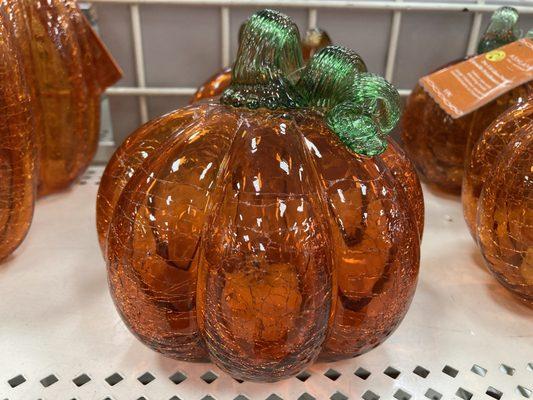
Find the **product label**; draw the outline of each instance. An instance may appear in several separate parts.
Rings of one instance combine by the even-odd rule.
[[[514,42],[489,52],[476,56],[433,73],[420,79],[419,83],[441,107],[453,118],[458,118],[472,112],[495,99],[504,93],[533,79],[533,39],[526,38]]]

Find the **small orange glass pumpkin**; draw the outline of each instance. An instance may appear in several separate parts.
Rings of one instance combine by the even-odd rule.
[[[120,72],[73,0],[4,0],[0,5],[0,18],[3,26],[1,55],[6,75],[1,83],[0,99],[6,108],[0,139],[0,220],[3,228],[0,240],[0,259],[5,258],[20,244],[30,226],[35,198],[35,184],[40,195],[64,188],[86,169],[96,150],[99,133],[100,96],[104,89],[120,77]]]
[[[503,112],[509,107],[524,98],[531,89],[530,85],[525,84],[503,94],[496,99],[473,112],[457,119],[450,117],[418,83],[409,97],[400,125],[403,146],[423,179],[441,189],[454,193],[460,193],[464,168],[465,158],[471,146],[467,143],[475,143],[486,128]],[[510,7],[503,7],[494,13],[489,26],[478,47],[478,53],[483,53],[518,39],[517,26],[518,14],[516,10]],[[458,60],[442,67],[443,68],[464,60]]]
[[[175,111],[146,124],[126,140],[112,158],[103,175],[97,200],[97,225],[102,248],[106,254],[111,293],[124,322],[141,341],[159,352],[183,360],[211,360],[236,378],[271,382],[296,374],[319,356],[327,361],[359,355],[380,344],[398,325],[406,312],[415,289],[419,262],[419,236],[423,219],[423,205],[419,182],[407,158],[383,136],[393,128],[399,113],[399,94],[384,80],[368,73],[360,57],[345,48],[327,47],[313,57],[303,72],[298,30],[289,18],[270,9],[253,14],[244,27],[231,85],[219,100],[209,100]]]
[[[221,95],[230,85],[231,81],[232,71],[230,67],[224,69],[207,80],[197,91],[192,98],[191,103],[207,98],[215,97]],[[326,32],[318,28],[308,29],[302,43],[302,52],[304,61],[306,62],[319,50],[331,44],[331,40]],[[241,30],[242,32],[243,25],[241,25]]]
[[[465,167],[462,196],[466,222],[478,242],[488,267],[500,282],[514,293],[533,303],[533,181],[531,177],[533,161],[533,96],[527,101],[512,107],[491,124],[474,147]]]

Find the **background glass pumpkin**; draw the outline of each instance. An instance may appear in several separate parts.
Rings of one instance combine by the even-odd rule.
[[[207,98],[215,97],[220,95],[230,86],[232,73],[231,67],[229,67],[224,69],[207,80],[197,91],[192,98],[191,103]],[[319,28],[308,29],[305,36],[302,40],[302,53],[304,61],[306,62],[319,50],[331,44],[331,40],[326,32]],[[239,36],[241,32],[244,25],[241,25]]]
[[[531,167],[533,163],[533,96],[528,101],[512,107],[491,124],[474,147],[465,167],[462,198],[466,220],[471,232],[478,242],[487,265],[492,272],[502,284],[516,294],[529,301],[533,301],[533,185],[531,179]]]
[[[100,96],[105,89],[117,81],[121,76],[121,72],[78,8],[74,0],[25,0],[27,15],[31,36],[31,64],[33,71],[33,83],[36,87],[39,111],[41,116],[38,132],[40,136],[39,145],[39,168],[40,174],[38,191],[42,195],[63,189],[72,183],[86,168],[95,154],[98,142],[100,125]]]
[[[14,251],[22,241],[26,235],[32,219],[35,197],[36,170],[35,172],[36,144],[31,102],[31,90],[25,78],[23,54],[18,44],[19,35],[25,35],[26,31],[23,26],[16,23],[22,16],[13,10],[4,7],[0,6],[0,108],[2,116],[0,120],[0,260],[2,260]]]
[[[245,24],[231,84],[218,101],[207,101],[186,107],[147,123],[125,141],[112,158],[103,175],[97,200],[97,224],[101,244],[107,259],[111,293],[124,322],[139,339],[157,351],[182,360],[211,360],[238,379],[273,381],[296,374],[317,358],[330,360],[356,356],[378,345],[396,328],[406,312],[415,289],[419,262],[419,233],[424,215],[419,183],[409,161],[384,137],[398,121],[399,95],[385,80],[370,74],[357,54],[339,47],[327,47],[315,55],[304,70],[298,30],[289,18],[269,9],[254,14]]]
[[[525,84],[505,93],[479,109],[455,120],[450,116],[417,84],[409,97],[400,123],[401,135],[403,146],[423,179],[441,189],[454,193],[460,193],[466,153],[469,147],[468,143],[475,143],[488,125],[510,106],[525,99],[531,89],[531,84]],[[518,39],[519,35],[517,26],[518,14],[514,8],[508,7],[502,7],[493,14],[489,25],[478,46],[478,55]],[[464,60],[458,60],[439,68],[443,68]]]
[[[100,95],[106,87],[117,81],[121,73],[73,0],[25,1],[5,0],[0,3],[0,16],[3,30],[1,54],[5,75],[1,82],[2,90],[0,99],[5,108],[3,115],[0,142],[0,202],[2,229],[0,240],[0,259],[5,258],[20,244],[30,226],[35,198],[36,184],[40,195],[64,188],[75,180],[87,167],[97,148],[99,133]]]

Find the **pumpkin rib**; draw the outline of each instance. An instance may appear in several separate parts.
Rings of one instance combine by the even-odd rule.
[[[328,338],[333,325],[336,315],[337,304],[339,292],[338,287],[338,280],[337,271],[334,254],[337,248],[331,243],[332,239],[332,231],[333,227],[331,223],[334,219],[327,194],[320,178],[319,167],[309,148],[308,140],[303,131],[299,126],[299,124],[295,123],[300,141],[300,145],[305,158],[312,172],[311,174],[312,178],[315,182],[314,187],[318,189],[318,203],[324,217],[321,225],[325,226],[328,233],[328,245],[332,250],[329,251],[332,279],[331,303],[325,335],[319,351],[316,358],[320,357],[320,353],[322,353],[324,345]],[[312,123],[316,130],[320,125],[320,121],[314,116]],[[324,125],[322,129],[330,130]],[[334,136],[332,132],[329,133]]]
[[[396,180],[399,186],[401,186],[408,201],[408,205],[412,210],[413,217],[416,222],[417,229],[419,233],[420,241],[422,240],[424,225],[424,199],[421,184],[415,169],[414,165],[394,139],[387,137],[388,145],[386,151],[380,156]]]
[[[226,128],[218,123],[222,113],[227,121],[232,115],[219,112],[218,106],[194,106],[207,109],[202,118],[210,122],[202,126],[198,121],[187,125],[186,131],[174,132],[160,147],[163,151],[151,153],[136,170],[123,189],[117,202],[110,230],[108,251],[110,280],[115,300],[127,324],[139,337],[157,350],[181,359],[196,360],[205,360],[206,355],[196,320],[197,252],[193,250],[192,267],[180,268],[177,264],[176,254],[187,250],[187,231],[189,222],[185,219],[176,220],[176,212],[188,198],[184,190],[192,190],[192,195],[203,189],[198,186],[186,185],[186,181],[195,172],[190,168],[177,162],[187,154],[192,158],[188,165],[197,169],[195,158],[200,158],[201,154],[194,150],[195,146],[205,153],[220,145],[219,132],[225,135]],[[158,193],[165,193],[159,200],[173,196],[172,202],[156,205]],[[167,241],[170,250],[162,255],[158,244]],[[131,238],[135,241],[136,245],[120,243],[121,238]],[[126,277],[130,280],[122,284],[120,277]],[[166,258],[169,254],[174,263],[170,264]],[[121,271],[115,271],[113,266],[118,266]],[[141,297],[138,289],[144,288]],[[227,145],[231,138],[225,138]],[[146,283],[151,285],[147,291]],[[171,247],[174,243],[180,247]]]
[[[373,157],[376,162],[380,159],[383,164],[383,171],[389,168],[393,174],[387,178],[396,181],[396,186],[402,189],[398,192],[403,194],[406,199],[401,199],[407,209],[411,209],[411,216],[416,222],[418,232],[422,233],[423,219],[423,201],[420,184],[413,169],[406,158],[403,159],[395,147],[393,147],[389,154]],[[388,251],[387,261],[381,277],[375,282],[371,290],[371,294],[353,301],[339,290],[337,295],[334,296],[335,301],[340,301],[345,307],[354,311],[361,310],[372,301],[375,296],[383,291],[384,284],[391,279],[391,265],[397,251],[395,247],[391,246]],[[342,230],[344,226],[333,223],[335,219],[330,205],[327,209],[332,221],[329,224],[331,230],[333,225]],[[321,195],[329,205],[330,203],[326,188],[323,184],[319,184]],[[368,210],[369,204],[364,196],[362,201],[361,218]],[[410,174],[411,178],[408,182],[401,182],[401,178],[406,176],[402,174]],[[313,158],[309,158],[316,171],[319,168]],[[332,306],[331,317],[331,321],[335,321],[335,310]],[[342,358],[346,357],[346,352],[350,353],[349,349],[343,348]],[[329,359],[327,352],[323,352],[321,358]],[[392,139],[388,139],[389,146],[393,146]],[[358,242],[362,237],[363,231],[359,230],[360,233]],[[315,130],[319,124],[315,122],[313,125]],[[411,188],[414,192],[408,200]],[[334,287],[335,294],[338,291],[336,284]],[[333,268],[334,273],[339,266],[337,265]],[[354,245],[356,242],[351,241],[348,245]],[[343,151],[343,146],[340,145],[339,151]],[[362,350],[352,351],[359,354]],[[331,329],[335,326],[330,322]],[[301,132],[302,137],[305,139],[305,135]],[[392,325],[398,325],[398,321]],[[317,178],[318,182],[322,181]],[[381,176],[381,180],[385,177]],[[335,135],[330,132],[330,135]]]
[[[358,355],[378,344],[390,334],[402,319],[411,300],[416,281],[411,279],[416,273],[419,254],[415,249],[418,245],[418,235],[410,234],[417,231],[410,224],[413,217],[403,190],[392,174],[388,173],[381,155],[372,158],[350,154],[335,136],[331,136],[327,127],[317,129],[320,124],[315,122],[308,125],[304,135],[310,142],[314,143],[321,153],[317,160],[327,160],[331,165],[324,164],[317,167],[321,174],[323,183],[330,182],[329,186],[322,185],[322,190],[330,205],[330,209],[339,209],[343,204],[341,200],[332,208],[333,199],[340,196],[337,191],[342,190],[347,203],[360,205],[356,216],[352,209],[343,215],[338,223],[335,217],[328,223],[333,230],[336,255],[335,269],[338,277],[338,293],[336,318],[330,327],[330,331],[319,359],[331,361]],[[392,200],[385,203],[391,206],[396,203],[398,211],[403,209],[404,219],[408,223],[400,234],[406,248],[413,248],[407,257],[395,257],[392,247],[404,247],[398,242],[384,251],[382,260],[375,259],[370,243],[364,215],[368,214],[369,219],[379,214],[375,208],[379,198],[367,198],[370,192],[381,195],[381,189],[372,189],[373,185],[383,185],[395,192],[397,201]],[[357,314],[365,315],[365,305],[380,302],[378,293],[383,291],[379,287],[387,280],[394,259],[402,261],[394,269],[394,273],[407,289],[398,296],[394,295],[397,314],[396,318],[389,318],[396,313],[390,310],[384,318],[374,319],[367,317],[357,322],[341,322],[348,318],[353,319]],[[369,288],[356,290],[357,285],[362,285],[365,279],[365,272],[362,268],[365,264],[378,265],[383,267],[381,272],[375,272],[377,279]],[[350,186],[356,189],[357,185],[365,185],[367,194],[359,198],[350,194]],[[357,241],[349,240],[342,232],[346,229],[351,231],[356,226],[359,232]],[[349,179],[338,179],[341,167],[350,173]],[[372,173],[374,162],[381,166],[378,173]],[[350,263],[359,258],[359,264],[350,264],[344,260],[349,253]],[[331,171],[337,179],[331,180],[327,171]],[[398,216],[392,217],[395,223],[399,223]],[[377,249],[381,246],[376,243],[371,246]],[[349,288],[350,298],[343,286]],[[390,289],[384,296],[391,297]],[[397,275],[403,270],[403,276]],[[350,219],[351,214],[356,217]]]
[[[97,151],[99,135],[100,121],[100,97],[101,91],[96,80],[97,69],[93,65],[94,55],[91,50],[89,40],[91,38],[87,30],[87,23],[85,17],[77,11],[77,6],[74,0],[64,0],[68,14],[70,30],[75,38],[79,48],[81,65],[83,73],[83,79],[86,90],[85,105],[86,109],[83,113],[84,121],[84,132],[77,147],[76,145],[78,155],[75,169],[73,171],[76,177],[81,171],[86,169]]]
[[[28,43],[20,43],[26,53],[27,74],[33,78],[35,111],[39,114],[36,122],[39,134],[40,167],[38,189],[39,195],[44,195],[64,188],[73,182],[87,167],[96,151],[98,142],[100,114],[100,96],[105,88],[118,80],[122,73],[73,0],[28,1],[24,0],[17,2],[9,0],[9,7],[24,9],[27,13],[28,30],[32,36]]]
[[[105,257],[106,249],[107,235],[113,212],[121,192],[136,169],[143,165],[144,160],[156,151],[158,147],[171,137],[192,126],[207,112],[209,106],[189,106],[164,115],[146,123],[133,132],[115,152],[109,161],[102,176],[97,196],[97,228],[101,251]],[[186,123],[182,120],[187,118],[191,118]]]
[[[334,218],[328,198],[323,184],[320,178],[319,167],[309,148],[308,139],[298,123],[295,123],[299,135],[301,148],[308,165],[312,171],[311,177],[315,182],[314,187],[318,189],[318,202],[326,221],[321,222],[328,232],[329,239],[328,242],[331,242],[333,228],[331,222]],[[338,296],[338,280],[334,257],[335,247],[332,243],[327,243],[332,249],[329,253],[332,277],[332,282],[331,305],[328,318],[327,330],[319,354],[317,354],[317,358],[319,357],[323,346],[327,339],[333,322],[335,320],[336,304]],[[316,130],[321,126],[321,130],[325,130],[329,131],[329,128],[314,115],[310,123]],[[334,136],[332,132],[329,133]]]
[[[199,296],[201,326],[209,353],[219,366],[244,379],[265,379],[266,370],[271,381],[296,373],[317,357],[325,334],[329,312],[329,301],[317,303],[318,299],[329,295],[332,285],[328,284],[330,272],[320,272],[328,263],[324,258],[327,251],[327,232],[310,194],[313,190],[306,161],[303,157],[300,139],[293,120],[283,118],[281,112],[270,112],[260,121],[254,117],[255,112],[247,110],[236,110],[240,115],[244,115],[248,125],[244,131],[237,133],[230,149],[227,163],[220,182],[220,200],[213,199],[218,205],[211,211],[203,245],[204,255],[200,268],[199,291],[204,297]],[[278,219],[274,219],[274,210],[269,205],[279,192],[292,194],[291,201],[282,196],[287,211]],[[289,176],[278,182],[277,177],[286,176],[275,164],[279,158],[280,164],[286,161],[291,175],[298,173],[297,166],[302,165],[302,183],[298,184]],[[296,286],[276,286],[271,288],[277,295],[264,296],[272,279],[295,283],[296,275],[302,281]],[[261,230],[254,230],[252,224],[259,216],[264,221]],[[301,200],[303,216],[299,218],[292,214]],[[314,234],[301,236],[304,221]],[[246,349],[249,340],[254,340],[256,347],[253,354]],[[256,139],[258,143],[255,154],[247,150]],[[262,174],[255,190],[250,185],[254,175],[257,179]],[[298,224],[299,232],[281,227],[292,226],[294,222]],[[249,236],[250,249],[246,249],[246,239],[241,242],[243,236]],[[285,305],[277,302],[285,298],[289,303]],[[263,242],[265,247],[263,257],[260,249]],[[279,136],[275,133],[279,128],[284,132]],[[233,298],[244,299],[236,303]],[[305,216],[310,220],[300,221]],[[302,268],[309,272],[298,272]],[[309,293],[310,287],[317,287]]]

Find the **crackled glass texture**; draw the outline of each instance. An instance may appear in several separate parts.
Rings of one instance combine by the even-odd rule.
[[[121,76],[119,70],[72,0],[29,1],[1,0],[0,5],[0,21],[2,28],[0,39],[0,54],[2,66],[0,73],[0,106],[2,110],[0,140],[0,259],[7,257],[21,242],[30,226],[36,193],[43,194],[63,188],[73,181],[87,166],[93,156],[97,146],[99,130],[99,97],[103,90]]]
[[[359,56],[344,48],[326,47],[308,63],[299,87],[292,72],[303,70],[298,30],[288,17],[268,9],[252,15],[244,30],[232,84],[220,100],[209,99],[175,111],[145,124],[130,136],[112,157],[102,177],[97,202],[97,224],[100,243],[107,260],[109,281],[113,299],[125,323],[140,340],[152,348],[176,359],[196,361],[211,360],[238,379],[276,381],[298,373],[316,359],[333,360],[356,356],[380,344],[399,324],[408,308],[416,286],[419,261],[419,244],[423,221],[423,202],[419,182],[410,162],[389,138],[386,150],[372,157],[355,153],[343,140],[354,136],[363,151],[373,151],[378,138],[371,135],[389,131],[387,122],[397,122],[398,94],[383,79],[360,72]],[[332,129],[326,116],[345,112],[348,106],[357,111],[361,125],[336,123],[343,131]],[[341,98],[334,89],[342,89],[350,96]],[[349,88],[360,90],[358,98]],[[325,107],[313,107],[323,100]],[[369,141],[365,148],[361,134]],[[267,65],[270,73],[261,73]]]
[[[468,152],[462,188],[462,199],[465,219],[471,233],[475,238],[477,229],[477,210],[481,193],[486,182],[493,179],[493,170],[504,150],[514,138],[517,133],[527,125],[533,122],[533,96],[528,99],[524,99],[501,115],[484,131],[480,138],[469,138]]]
[[[533,187],[532,182],[533,148],[533,97],[527,101],[511,108],[499,117],[484,133],[473,149],[472,154],[466,165],[463,186],[463,203],[466,221],[471,231],[478,242],[487,265],[496,278],[506,287],[514,293],[529,302],[533,302]]]
[[[312,114],[241,110],[210,103],[183,109],[146,125],[128,139],[111,160],[102,180],[98,202],[99,234],[109,258],[109,279],[114,300],[127,325],[144,342],[158,351],[182,360],[205,360],[207,356],[238,378],[274,380],[297,373],[319,355],[328,360],[356,356],[378,345],[393,331],[404,316],[415,288],[418,265],[418,234],[408,196],[407,180],[396,178],[393,171],[418,183],[412,169],[392,145],[384,155],[371,158],[353,155],[329,131],[322,119]]]
[[[219,96],[230,86],[232,75],[232,69],[228,67],[209,78],[197,91],[193,96],[191,103],[199,101],[203,99]],[[317,51],[331,44],[331,40],[326,32],[318,28],[314,28],[307,31],[305,36],[302,41],[302,54],[305,61],[309,60]]]
[[[469,141],[474,143],[494,120],[509,107],[526,98],[531,89],[531,85],[525,84],[505,93],[489,103],[475,111],[460,118],[454,119],[445,112],[418,83],[408,98],[407,104],[400,123],[401,137],[404,148],[416,167],[422,179],[439,188],[449,192],[459,194],[461,189],[465,160],[468,156],[469,146]],[[518,17],[517,11],[509,7],[503,7],[494,13],[489,26],[482,38],[478,50],[479,54],[513,41],[517,39],[516,24]],[[440,69],[465,60],[458,60],[441,67]]]
[[[100,95],[105,89],[120,78],[121,72],[111,58],[78,8],[74,0],[34,0],[22,1],[8,0],[18,7],[27,6],[27,21],[31,33],[30,48],[31,55],[25,58],[31,63],[33,83],[36,87],[37,101],[40,116],[38,129],[39,137],[39,169],[40,173],[38,190],[41,195],[63,189],[73,182],[86,168],[95,154],[98,142],[100,123]]]
[[[23,240],[29,228],[31,222],[35,197],[35,138],[31,107],[31,91],[24,77],[24,65],[23,56],[17,42],[17,37],[24,34],[19,25],[13,22],[20,18],[19,14],[13,13],[0,5],[0,169],[0,261],[8,256]]]

